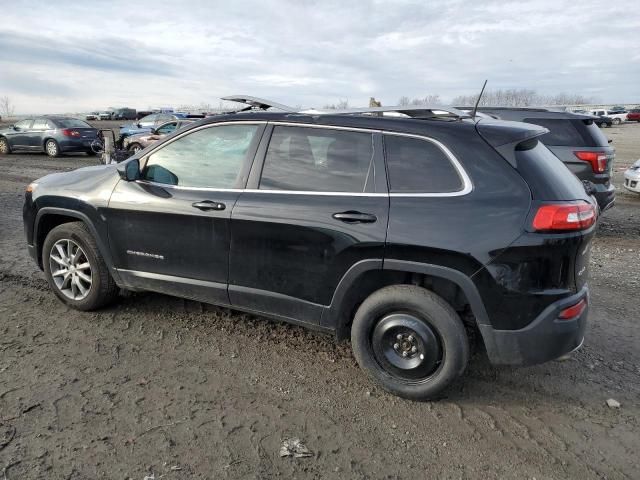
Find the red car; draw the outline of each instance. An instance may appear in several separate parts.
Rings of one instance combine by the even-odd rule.
[[[635,121],[640,122],[640,108],[634,108],[629,111],[627,115],[627,121]]]

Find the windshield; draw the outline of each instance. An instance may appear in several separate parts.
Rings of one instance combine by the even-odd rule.
[[[82,120],[70,118],[68,119],[56,119],[55,122],[60,126],[66,128],[93,128],[92,126]]]

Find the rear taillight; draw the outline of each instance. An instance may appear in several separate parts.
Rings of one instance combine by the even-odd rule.
[[[599,152],[587,151],[575,151],[574,153],[576,157],[583,161],[589,162],[591,166],[594,173],[603,173],[606,171],[607,163],[607,155],[603,153]]]
[[[587,303],[586,299],[582,299],[576,304],[561,311],[557,318],[563,320],[567,320],[575,318],[581,315],[587,307]]]
[[[64,136],[75,137],[80,137],[80,132],[76,130],[72,129],[63,129],[62,132]]]
[[[537,211],[533,221],[533,229],[540,232],[567,231],[583,230],[592,226],[596,220],[596,209],[592,204],[586,203],[558,203],[556,204],[548,204],[540,206]]]

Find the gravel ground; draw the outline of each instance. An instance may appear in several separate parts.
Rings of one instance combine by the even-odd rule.
[[[438,402],[416,403],[398,399],[373,386],[356,366],[348,344],[295,327],[206,305],[156,294],[128,295],[112,308],[90,314],[73,311],[58,302],[26,253],[21,216],[24,185],[48,172],[69,170],[97,162],[83,155],[51,159],[42,154],[0,155],[0,479],[78,479],[307,478],[328,479],[403,478],[640,479],[640,342],[638,334],[638,286],[640,282],[640,198],[619,190],[617,206],[604,215],[592,254],[592,315],[584,347],[569,360],[526,368],[491,367],[482,353],[475,356],[463,380]],[[640,156],[640,123],[605,129],[618,151],[615,184],[621,187],[621,172]],[[309,458],[279,458],[278,451],[284,438],[300,437],[314,454]],[[606,406],[609,398],[619,401],[620,409]]]

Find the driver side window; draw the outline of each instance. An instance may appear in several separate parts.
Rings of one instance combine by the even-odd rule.
[[[202,188],[239,188],[240,174],[253,140],[260,126],[253,124],[236,124],[234,125],[220,125],[195,131],[177,139],[151,154],[142,173],[142,179],[168,185]]]
[[[15,126],[16,127],[22,130],[27,129],[31,127],[33,121],[31,120],[23,120],[21,121],[16,123]]]

